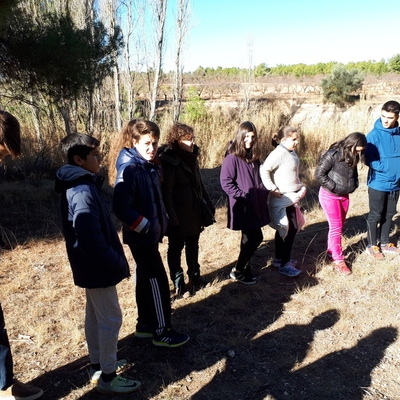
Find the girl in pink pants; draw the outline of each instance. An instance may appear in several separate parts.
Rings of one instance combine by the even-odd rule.
[[[323,154],[317,166],[315,174],[316,178],[321,186],[319,193],[319,201],[327,217],[329,227],[327,249],[327,256],[333,260],[335,269],[341,274],[348,275],[351,271],[346,264],[342,250],[341,239],[343,227],[349,206],[349,193],[352,193],[358,186],[358,178],[357,165],[360,160],[363,160],[363,153],[366,147],[366,139],[364,134],[355,131],[342,140],[332,144],[327,152]]]

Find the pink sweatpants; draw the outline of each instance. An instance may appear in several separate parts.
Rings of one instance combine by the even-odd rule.
[[[344,260],[344,257],[341,244],[341,237],[344,223],[349,207],[349,195],[340,196],[332,194],[323,188],[321,186],[319,193],[319,201],[326,216],[328,221],[329,227],[327,248],[327,252],[331,254],[334,261]]]

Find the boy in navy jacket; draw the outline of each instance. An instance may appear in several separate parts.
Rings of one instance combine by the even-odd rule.
[[[98,140],[88,135],[75,133],[66,137],[60,143],[61,150],[68,159],[68,164],[59,169],[56,176],[56,192],[61,193],[61,212],[64,238],[75,284],[86,289],[86,306],[85,331],[91,367],[91,383],[97,383],[96,389],[102,393],[130,393],[140,388],[140,382],[123,378],[118,374],[126,364],[125,360],[117,361],[117,346],[119,330],[122,323],[122,315],[119,304],[116,286],[123,279],[129,277],[129,267],[108,210],[100,197],[100,190],[103,179],[99,174],[101,159]]]

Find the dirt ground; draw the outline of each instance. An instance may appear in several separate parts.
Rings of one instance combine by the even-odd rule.
[[[218,205],[217,222],[201,234],[201,263],[204,285],[192,297],[173,300],[173,322],[175,329],[189,334],[191,339],[187,345],[176,350],[154,348],[149,339],[138,339],[133,336],[136,320],[136,307],[134,299],[134,277],[119,284],[119,294],[124,316],[119,345],[119,358],[126,358],[131,364],[124,375],[143,381],[143,388],[124,398],[164,400],[273,400],[357,400],[400,399],[400,341],[398,337],[399,303],[399,258],[393,256],[377,262],[364,253],[367,205],[366,188],[365,183],[351,196],[351,205],[343,241],[353,274],[346,277],[339,275],[325,259],[327,224],[316,202],[317,189],[311,187],[304,205],[308,225],[297,235],[293,257],[299,260],[303,274],[294,279],[281,276],[270,264],[273,256],[273,229],[264,227],[264,241],[251,262],[258,279],[256,285],[244,286],[227,278],[237,256],[240,234],[226,229],[226,211],[216,185],[212,196]],[[116,399],[122,396],[100,395],[88,382],[88,361],[83,331],[84,292],[73,285],[63,243],[58,232],[58,220],[44,219],[57,207],[55,199],[44,198],[34,210],[36,225],[30,225],[30,233],[35,232],[35,238],[24,241],[22,225],[31,221],[19,221],[18,246],[1,254],[0,271],[0,294],[13,351],[17,378],[45,389],[44,400],[73,399]],[[9,232],[16,221],[16,213],[13,221],[0,216],[4,228]],[[211,185],[217,178],[217,171],[205,178]],[[167,240],[160,247],[165,261]],[[398,231],[394,228],[393,240],[398,241]],[[133,274],[134,264],[126,248]],[[48,214],[40,214],[46,204]]]

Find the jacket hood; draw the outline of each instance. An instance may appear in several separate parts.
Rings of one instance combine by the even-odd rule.
[[[123,181],[123,174],[124,170],[127,166],[135,164],[137,165],[141,165],[148,168],[159,169],[159,165],[156,163],[145,159],[139,154],[135,148],[123,148],[120,152],[117,158],[116,162],[117,174],[116,178],[115,185]]]
[[[56,173],[55,190],[58,194],[65,190],[78,185],[78,184],[84,180],[88,180],[94,183],[102,183],[104,179],[100,176],[90,172],[87,170],[78,166],[68,164],[61,167]]]
[[[398,126],[388,129],[389,128],[384,128],[382,124],[381,118],[378,118],[374,125],[374,129],[384,132],[391,135],[399,135],[400,133],[400,127]]]

